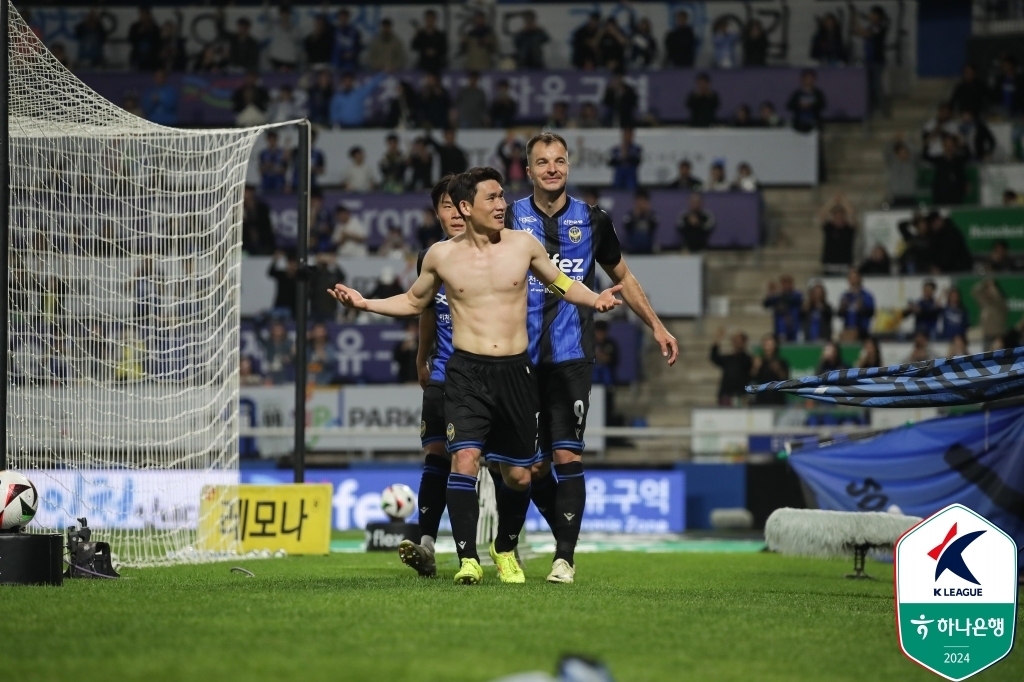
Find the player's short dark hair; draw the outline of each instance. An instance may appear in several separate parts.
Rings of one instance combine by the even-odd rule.
[[[449,184],[447,190],[449,195],[460,214],[463,215],[460,207],[461,201],[466,201],[473,205],[477,191],[477,185],[482,182],[493,180],[499,183],[503,182],[503,175],[494,168],[486,167],[474,167],[467,171],[456,175]]]
[[[533,148],[537,144],[544,144],[545,146],[557,143],[562,145],[568,154],[568,146],[566,141],[561,135],[549,131],[536,134],[527,141],[526,150],[528,160]]]
[[[594,323],[594,327],[595,331],[609,331],[609,325],[607,321],[599,320]]]
[[[365,152],[361,147],[357,145],[350,148],[348,152],[348,157],[354,158],[356,154]]]
[[[635,189],[634,198],[637,199],[641,198],[644,199],[650,199],[650,193],[646,189],[642,188]]]
[[[1003,239],[996,239],[993,244],[993,248],[997,247],[1001,247],[1009,251],[1009,244],[1007,240]]]
[[[456,175],[457,174],[450,173],[442,177],[439,182],[435,184],[431,191],[431,198],[434,211],[436,212],[442,198],[448,191],[449,185]]]

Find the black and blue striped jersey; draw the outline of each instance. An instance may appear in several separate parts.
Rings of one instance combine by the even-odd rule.
[[[604,210],[568,196],[566,205],[553,216],[548,216],[537,208],[531,196],[512,203],[506,213],[506,227],[530,232],[544,244],[551,260],[565,275],[595,290],[597,265],[614,266],[621,261],[621,248],[610,217]],[[552,294],[531,274],[529,278],[528,309],[527,319],[530,357],[535,364],[554,364],[574,360],[594,360],[593,308],[571,304]]]
[[[435,296],[431,306],[434,312],[436,325],[436,337],[430,359],[430,381],[444,382],[447,363],[453,352],[453,330],[451,314],[443,284]],[[428,249],[424,249],[419,253],[417,263],[417,274],[421,273],[422,263]],[[425,341],[421,339],[421,343]]]

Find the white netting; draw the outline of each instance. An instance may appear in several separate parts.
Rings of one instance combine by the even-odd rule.
[[[239,302],[242,194],[248,157],[260,129],[184,130],[161,127],[127,113],[88,88],[57,62],[10,7],[10,152],[11,176],[9,396],[7,438],[10,467],[27,473],[42,495],[36,528],[62,528],[84,515],[97,530],[93,538],[110,541],[123,564],[146,565],[174,561],[195,539],[201,485],[237,482]]]

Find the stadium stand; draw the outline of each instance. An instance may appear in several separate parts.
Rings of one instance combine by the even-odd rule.
[[[967,65],[957,81],[912,78],[916,57],[906,39],[914,22],[884,2],[852,23],[830,5],[792,17],[785,35],[756,21],[736,31],[716,19],[728,3],[706,5],[708,39],[694,42],[691,17],[661,21],[664,5],[635,3],[613,22],[588,20],[567,5],[531,6],[500,3],[487,11],[450,6],[431,19],[423,6],[354,7],[332,16],[311,5],[279,11],[271,6],[110,8],[48,7],[34,11],[29,22],[58,56],[100,94],[153,121],[180,126],[226,126],[309,117],[319,130],[313,145],[312,250],[318,284],[343,276],[384,293],[407,282],[414,254],[440,236],[423,190],[444,173],[486,163],[505,171],[513,198],[529,192],[522,168],[523,144],[537,129],[557,130],[571,142],[573,192],[611,213],[622,244],[632,258],[694,255],[700,262],[695,314],[670,321],[682,345],[684,372],[664,369],[657,351],[629,318],[614,321],[610,331],[620,350],[610,384],[618,384],[618,423],[689,427],[692,409],[716,405],[720,371],[706,357],[719,327],[743,331],[754,341],[774,331],[793,377],[831,363],[856,364],[868,337],[887,362],[941,355],[950,348],[987,349],[1016,341],[1024,281],[1017,276],[1024,253],[1024,165],[1020,165],[1019,94],[1004,96],[1022,77],[1012,56]],[[250,166],[246,196],[243,286],[243,353],[249,383],[288,381],[288,371],[270,371],[275,334],[294,335],[289,301],[295,274],[294,136],[285,129],[276,141],[260,140]],[[404,327],[346,318],[314,296],[312,312],[334,368],[316,374],[328,383],[395,381],[400,363],[382,358],[404,339]],[[655,440],[611,451],[625,460],[653,462],[689,454]],[[354,333],[381,368],[355,371],[340,358]],[[352,271],[345,258],[381,257],[369,270]],[[863,294],[846,280],[851,267],[863,274]]]

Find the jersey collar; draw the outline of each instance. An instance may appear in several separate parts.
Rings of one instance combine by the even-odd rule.
[[[560,209],[554,214],[549,216],[536,205],[533,194],[530,195],[529,199],[531,207],[536,214],[543,220],[558,220],[563,214],[567,212],[570,207],[572,199],[566,192],[566,201],[562,208]]]

